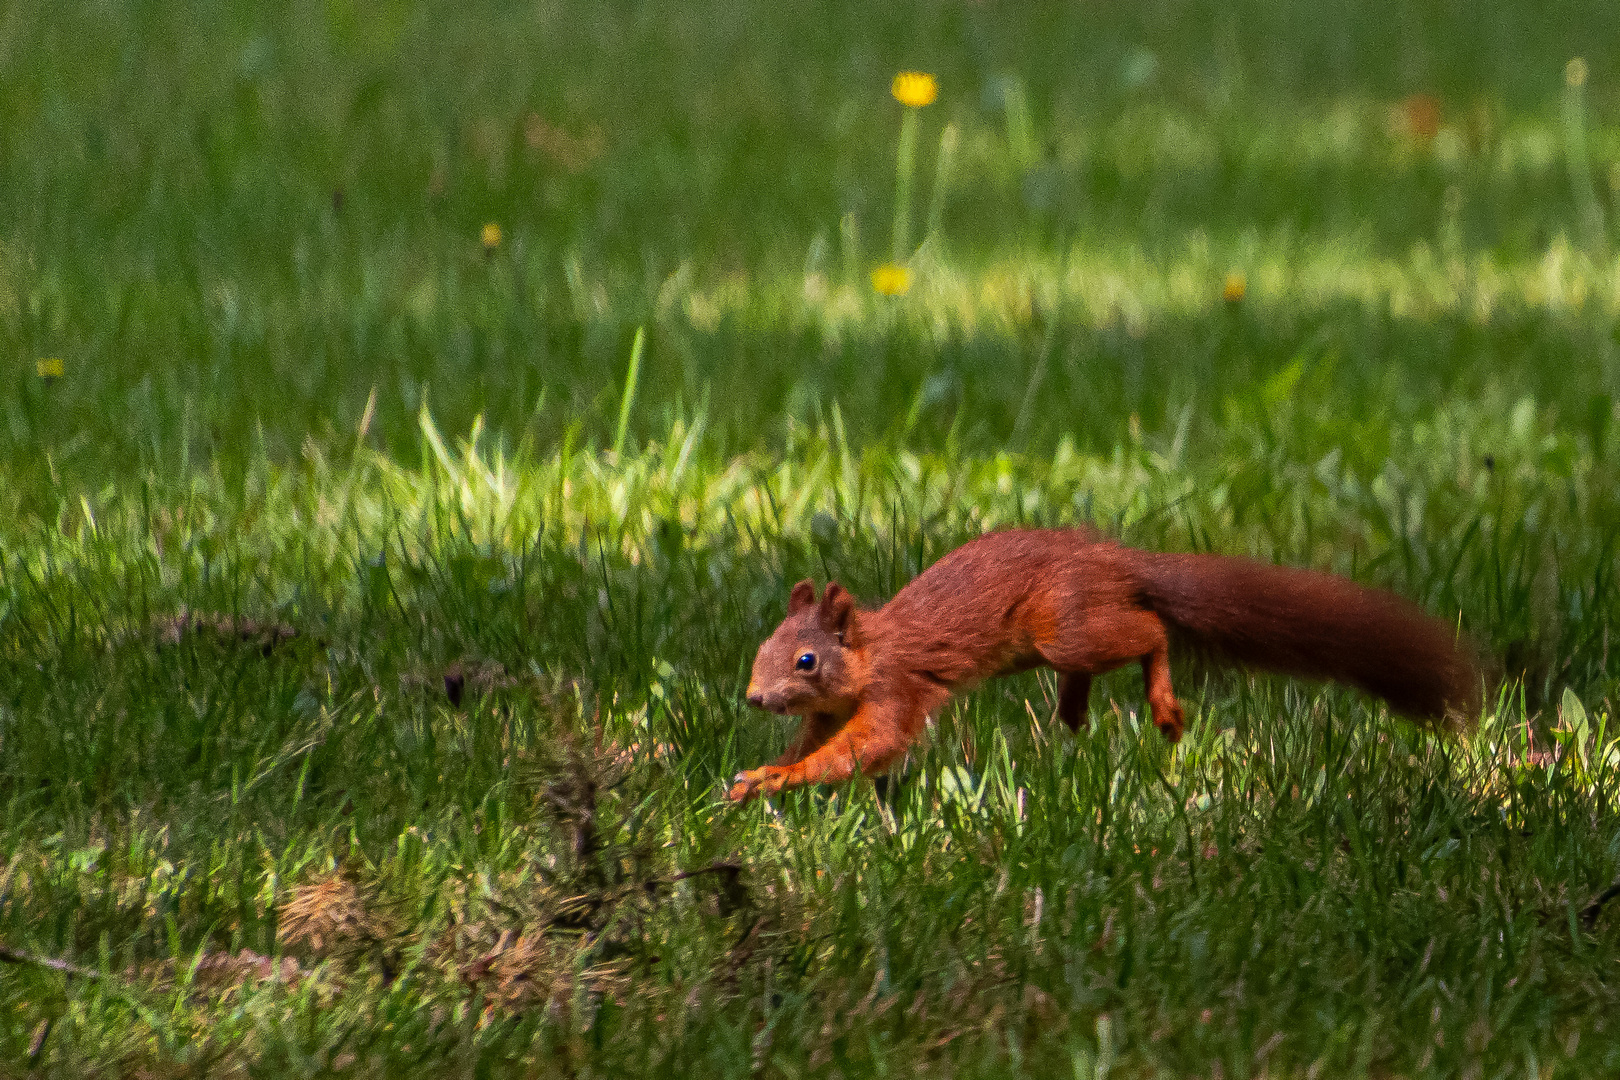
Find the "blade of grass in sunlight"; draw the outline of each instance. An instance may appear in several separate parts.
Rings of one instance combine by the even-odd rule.
[[[618,418],[618,424],[613,443],[613,451],[616,456],[623,453],[632,408],[638,383],[645,338],[645,327],[638,327],[632,344]]]

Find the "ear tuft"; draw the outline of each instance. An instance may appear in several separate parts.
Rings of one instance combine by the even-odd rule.
[[[805,579],[794,585],[790,593],[788,612],[790,616],[813,605],[817,602],[816,590],[813,581],[809,579]]]
[[[841,635],[845,647],[855,646],[856,612],[853,598],[838,582],[830,582],[820,602],[818,621],[823,631],[830,634]]]

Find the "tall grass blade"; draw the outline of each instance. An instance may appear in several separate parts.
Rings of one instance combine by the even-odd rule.
[[[612,449],[616,459],[621,457],[624,450],[629,420],[637,388],[645,338],[645,326],[638,326],[632,344],[625,384],[620,407],[617,427]]]

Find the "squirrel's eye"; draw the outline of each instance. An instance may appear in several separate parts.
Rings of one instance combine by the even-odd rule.
[[[817,660],[815,654],[807,652],[798,658],[796,665],[797,670],[808,672],[815,670]]]

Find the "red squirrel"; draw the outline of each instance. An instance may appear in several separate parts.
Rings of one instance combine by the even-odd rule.
[[[1298,676],[1337,679],[1385,700],[1395,712],[1430,721],[1470,722],[1479,707],[1480,677],[1474,661],[1451,627],[1390,592],[1367,588],[1335,575],[1207,554],[1164,554],[1126,548],[1081,529],[992,531],[939,559],[878,610],[859,610],[845,588],[832,581],[820,597],[809,579],[792,586],[787,617],[759,648],[746,694],[749,705],[805,719],[790,747],[776,762],[737,775],[727,797],[735,802],[793,787],[881,773],[902,756],[953,692],[983,680],[1045,666],[1059,672],[1058,716],[1074,731],[1085,723],[1091,678],[1134,661],[1142,665],[1153,722],[1171,743],[1183,735],[1183,712],[1171,688],[1169,630],[1231,661]]]

